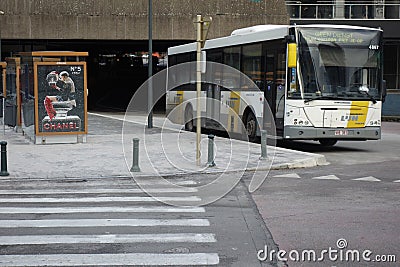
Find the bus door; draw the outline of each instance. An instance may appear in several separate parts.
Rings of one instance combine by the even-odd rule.
[[[276,129],[278,133],[283,133],[284,125],[284,118],[285,102],[286,80],[286,55],[285,50],[277,50],[276,71],[276,91],[275,100],[276,98],[275,105],[275,123]]]
[[[275,48],[272,49],[267,47],[265,50],[265,82],[264,95],[267,102],[271,111],[272,115],[274,119],[277,132],[283,131],[283,124],[285,100],[285,84],[286,76],[285,65],[286,67],[285,60],[286,62],[284,50],[279,49]],[[268,128],[271,126],[268,120],[270,116],[264,116],[264,128]],[[269,112],[265,106],[264,110],[264,114],[268,114]]]
[[[271,49],[267,49],[265,53],[265,81],[264,96],[271,110],[272,114],[275,114],[275,105],[276,83],[276,79],[275,54],[275,50]]]
[[[220,126],[219,121],[220,121],[221,99],[221,88],[219,85],[215,84],[206,84],[207,88],[206,89],[207,93],[206,110],[206,117],[207,115],[206,125],[207,127],[216,128],[218,129]]]

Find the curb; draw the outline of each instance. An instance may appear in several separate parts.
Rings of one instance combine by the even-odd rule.
[[[11,175],[0,179],[0,181],[6,181],[24,179],[44,181],[47,180],[69,180],[72,182],[81,182],[84,180],[107,178],[121,179],[122,178],[131,179],[135,179],[135,176],[140,178],[157,176],[157,175],[165,177],[176,176],[188,176],[202,174],[209,174],[232,173],[242,172],[261,171],[278,170],[287,169],[308,168],[312,167],[330,165],[326,160],[325,156],[316,154],[311,154],[314,156],[298,160],[296,160],[290,163],[282,163],[273,165],[269,168],[260,168],[254,167],[243,169],[220,170],[206,169],[201,171],[185,172],[169,172],[157,174],[158,173],[142,173],[120,174],[112,174],[108,175],[103,173],[95,174],[91,174],[83,176],[75,176],[73,175],[44,177],[28,176],[13,176]],[[306,154],[310,154],[312,153],[301,152]]]

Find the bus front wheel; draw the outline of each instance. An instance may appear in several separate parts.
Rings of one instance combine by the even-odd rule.
[[[332,146],[336,144],[337,142],[337,140],[333,139],[319,139],[320,144],[323,146]]]

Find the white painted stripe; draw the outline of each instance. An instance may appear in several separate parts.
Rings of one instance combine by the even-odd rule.
[[[89,202],[93,202],[97,203],[102,202],[148,202],[169,201],[173,202],[178,201],[186,201],[190,202],[195,201],[199,201],[202,199],[193,195],[188,197],[159,197],[155,198],[151,197],[84,197],[78,198],[80,197],[68,198],[0,198],[0,203],[70,203]]]
[[[352,179],[352,180],[357,181],[364,181],[377,182],[382,181],[372,176],[366,176],[368,177],[364,177]]]
[[[58,194],[56,195],[63,194],[103,194],[126,193],[144,193],[143,189],[98,189],[94,188],[92,189],[80,189],[76,190],[72,189],[56,189],[34,190],[36,189],[30,190],[0,190],[0,195],[8,194],[19,195],[29,195]],[[198,192],[197,188],[187,187],[182,187],[180,188],[155,188],[147,189],[146,192],[151,193],[175,193]]]
[[[326,175],[328,176],[325,176],[315,177],[311,179],[322,180],[340,180],[339,178],[334,175]]]
[[[70,187],[83,185],[84,186],[93,186],[114,185],[122,187],[130,187],[137,184],[135,180],[127,181],[121,181],[110,179],[104,178],[100,179],[86,178],[78,179],[70,178],[66,178],[61,180],[47,179],[33,179],[15,180],[15,178],[5,179],[2,178],[0,181],[0,185],[26,186],[26,185],[38,187],[43,187],[43,184],[50,185],[53,187],[57,187],[70,186]],[[195,185],[199,182],[189,180],[179,181],[160,182],[159,180],[150,180],[144,181],[140,181],[140,185],[163,185],[163,186],[167,183],[184,186],[185,185]],[[87,181],[81,181],[85,179]],[[42,183],[37,183],[40,181]]]
[[[22,227],[33,228],[64,227],[114,227],[116,226],[121,227],[125,226],[130,227],[142,227],[165,226],[209,226],[210,224],[209,220],[205,219],[135,219],[64,219],[55,219],[51,220],[0,220],[0,228],[18,228]]]
[[[35,235],[13,236],[0,236],[0,245],[24,245],[59,244],[75,244],[90,243],[94,244],[117,243],[147,243],[151,242],[156,243],[186,242],[203,243],[209,243],[216,242],[215,235],[208,233],[169,233],[165,234],[121,234],[113,235],[115,234],[99,235]]]
[[[201,212],[205,212],[205,209],[202,207],[180,207],[160,206],[138,207],[129,207],[110,206],[106,207],[31,207],[27,208],[21,207],[0,207],[0,214],[43,214],[47,213],[52,214],[56,213],[60,214],[73,213],[144,213],[148,212],[165,213],[182,213]]]
[[[120,266],[135,265],[144,266],[153,265],[162,266],[179,265],[183,266],[196,265],[215,265],[219,264],[219,257],[217,253],[202,253],[168,254],[133,253],[119,254],[63,254],[41,255],[1,255],[0,260],[0,266],[14,267],[19,266],[84,266]]]
[[[286,174],[276,175],[272,177],[276,178],[302,178],[296,173],[288,173]]]
[[[397,183],[400,183],[400,180],[396,180],[393,182]]]
[[[197,182],[188,180],[182,181],[175,181],[161,180],[163,181],[147,179],[144,182],[142,177],[139,184],[142,185],[160,185],[165,186],[166,184],[179,185],[194,185],[198,184]],[[136,181],[129,185],[133,186],[131,185],[137,183]]]
[[[101,114],[95,113],[88,113],[88,114],[107,118],[121,121],[126,122],[128,122],[141,125],[146,125],[147,118],[144,116],[136,115],[138,116],[132,115],[134,116],[126,115],[128,116],[123,116],[123,118]],[[160,127],[161,127],[165,130],[177,131],[181,131],[182,126],[177,124],[174,126],[177,128],[170,127],[174,125],[169,124],[169,127],[165,125],[164,121],[165,119],[163,116],[161,119],[161,123],[158,123],[158,119],[155,117],[153,117],[154,121],[153,120],[153,125]],[[126,117],[130,117],[134,119],[126,119]]]

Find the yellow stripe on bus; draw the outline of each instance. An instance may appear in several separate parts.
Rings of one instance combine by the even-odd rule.
[[[183,102],[183,97],[184,91],[177,91],[175,102],[175,104],[179,105],[180,104]]]
[[[228,102],[229,107],[230,107],[228,115],[228,128],[230,131],[237,132],[238,130],[238,121],[239,115],[238,117],[239,112],[240,102],[240,92],[236,92],[232,91],[231,90],[230,95]]]
[[[350,110],[350,114],[348,120],[347,128],[361,128],[365,126],[366,119],[368,113],[369,101],[352,101],[352,104]]]

